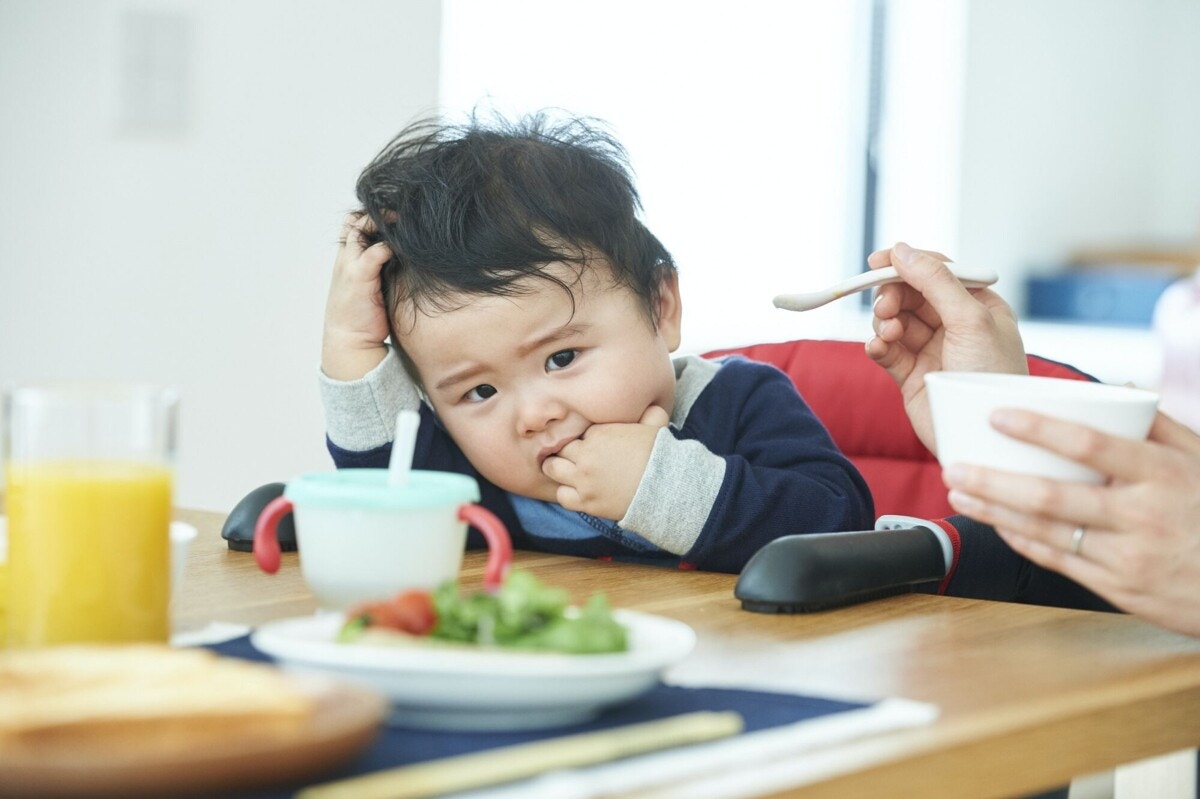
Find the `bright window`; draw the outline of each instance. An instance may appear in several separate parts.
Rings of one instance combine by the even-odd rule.
[[[937,249],[953,257],[959,256],[959,215],[961,147],[967,10],[966,4],[924,0],[886,0],[882,27],[883,59],[882,99],[876,145],[879,164],[876,233],[880,245],[889,245],[900,238],[915,246]]]
[[[770,302],[777,293],[809,290],[862,269],[863,172],[870,6],[861,2],[787,3],[753,0],[730,4],[633,0],[563,2],[559,0],[444,0],[441,88],[442,110],[453,118],[480,104],[510,115],[551,107],[606,120],[629,151],[645,207],[644,220],[677,259],[685,310],[683,351],[692,352],[746,343],[835,334],[850,302],[801,315],[775,310]]]

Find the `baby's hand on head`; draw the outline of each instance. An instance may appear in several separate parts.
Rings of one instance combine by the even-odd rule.
[[[349,215],[345,221],[326,305],[321,366],[326,376],[338,380],[353,380],[363,377],[380,363],[387,354],[386,339],[389,333],[388,318],[384,307],[380,278],[382,268],[393,254],[383,241],[366,247],[363,237],[374,229],[369,216],[360,213]]]
[[[592,425],[581,438],[570,443],[557,454],[543,462],[543,472],[558,484],[557,501],[565,508],[612,520],[619,520],[624,517],[632,501],[650,458],[658,430],[668,424],[669,418],[665,410],[657,406],[649,406],[638,423],[612,423]]]

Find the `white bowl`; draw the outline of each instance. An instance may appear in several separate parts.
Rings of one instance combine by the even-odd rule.
[[[173,521],[170,524],[170,565],[171,593],[172,599],[176,596],[182,584],[185,571],[185,565],[192,541],[197,537],[198,531],[194,526],[183,522]],[[0,563],[7,563],[7,518],[0,514]]]
[[[1005,436],[990,425],[989,418],[993,411],[1002,408],[1026,409],[1084,425],[1124,438],[1145,439],[1157,410],[1158,394],[1149,390],[1078,380],[1037,376],[968,372],[935,372],[925,375],[939,460],[944,467],[954,463],[969,463],[1007,471],[1099,484],[1105,479],[1104,475],[1049,451]]]

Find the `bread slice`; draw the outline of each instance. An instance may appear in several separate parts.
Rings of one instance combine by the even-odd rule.
[[[216,655],[208,650],[149,645],[65,646],[27,650],[10,650],[0,655],[0,753],[7,747],[24,748],[75,743],[120,746],[135,738],[140,746],[161,750],[225,734],[287,736],[303,726],[315,711],[315,699],[304,691],[302,682],[269,665]]]

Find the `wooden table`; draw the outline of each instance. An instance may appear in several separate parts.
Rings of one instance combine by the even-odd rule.
[[[779,676],[788,686],[807,693],[856,698],[902,697],[937,704],[942,714],[932,725],[883,734],[804,756],[811,766],[812,779],[781,797],[1012,796],[1066,784],[1072,777],[1200,744],[1200,641],[1164,631],[1128,616],[911,594],[812,615],[763,615],[744,612],[732,594],[735,577],[519,552],[515,563],[551,585],[567,587],[578,601],[599,590],[615,605],[679,619],[694,627],[700,640],[691,661]],[[301,580],[296,554],[286,554],[278,575],[261,574],[250,554],[229,551],[219,533],[224,517],[214,513],[180,510],[177,517],[200,528],[174,609],[177,628],[186,629],[217,620],[252,624],[312,612],[316,604]],[[463,584],[481,583],[482,553],[467,553]]]

